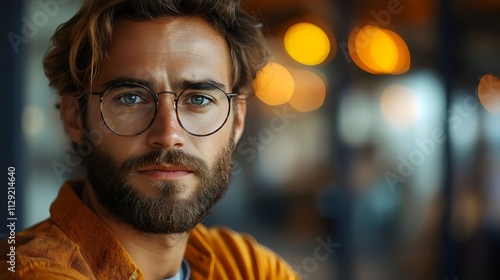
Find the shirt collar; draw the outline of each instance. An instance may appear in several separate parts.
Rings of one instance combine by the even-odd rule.
[[[214,252],[212,248],[210,236],[207,229],[203,225],[199,224],[190,234],[186,251],[185,256],[190,265],[191,269],[191,273],[192,279],[213,279],[214,272],[215,268],[216,257]]]
[[[51,220],[65,233],[67,237],[79,246],[81,254],[92,270],[96,279],[107,279],[111,276],[115,279],[143,279],[142,273],[133,261],[125,249],[102,220],[86,205],[82,202],[79,196],[83,188],[83,180],[66,182],[62,187],[56,199],[50,207]],[[191,231],[186,250],[185,257],[191,268],[192,279],[212,279],[215,267],[215,256],[210,244],[209,234],[206,228],[200,224]]]
[[[50,211],[52,221],[74,242],[79,246],[81,254],[93,272],[96,279],[107,279],[111,276],[116,279],[127,279],[131,278],[142,279],[142,274],[124,248],[105,224],[94,212],[83,203],[77,193],[81,193],[83,186],[83,181],[72,181],[63,185],[56,199],[51,206]]]

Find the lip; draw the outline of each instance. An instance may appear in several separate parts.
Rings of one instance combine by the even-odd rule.
[[[159,180],[174,180],[191,174],[194,172],[190,169],[182,166],[172,165],[166,164],[168,165],[161,165],[149,166],[142,168],[137,171],[137,174],[145,176]]]

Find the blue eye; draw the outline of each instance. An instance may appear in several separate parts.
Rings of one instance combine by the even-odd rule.
[[[129,94],[125,94],[119,97],[118,100],[123,103],[128,105],[142,103],[145,101],[140,95],[131,93],[127,93]]]
[[[192,104],[194,105],[201,106],[205,105],[211,101],[210,99],[204,96],[200,95],[193,95],[192,97],[191,95],[187,101]]]

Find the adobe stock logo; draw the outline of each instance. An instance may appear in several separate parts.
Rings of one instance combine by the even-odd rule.
[[[320,262],[324,262],[334,253],[334,249],[340,247],[341,243],[335,243],[331,241],[331,237],[330,235],[326,237],[326,242],[322,239],[318,237],[316,240],[319,245],[315,247],[313,252],[313,256],[308,257],[304,258],[300,265],[293,265],[294,270],[299,273],[303,279],[308,279],[318,268]]]
[[[17,34],[12,32],[7,33],[7,37],[13,49],[16,54],[20,52],[20,45],[29,43],[29,39],[34,38],[38,33],[40,28],[45,27],[49,23],[49,19],[55,17],[59,13],[60,9],[60,5],[64,5],[70,2],[70,0],[40,0],[36,3],[42,9],[36,12],[29,18],[25,16],[21,18],[22,24],[21,34]]]
[[[384,177],[388,186],[393,193],[397,185],[403,183],[415,173],[417,168],[425,164],[426,161],[435,153],[439,146],[444,144],[447,136],[444,128],[440,127],[436,127],[431,132],[429,137],[416,139],[414,140],[415,148],[406,155],[399,154],[398,159],[399,163],[397,168],[393,171],[388,171],[384,172]],[[461,128],[466,120],[472,116],[472,114],[480,108],[480,103],[475,97],[469,96],[462,101],[461,103],[453,105],[446,114],[444,120],[449,127],[450,131],[455,131]]]
[[[245,139],[241,139],[235,152],[236,152],[248,162],[251,162],[256,159],[259,153],[265,150],[268,145],[273,142],[276,135],[283,132],[286,128],[297,116],[295,113],[288,112],[287,107],[283,106],[281,111],[276,108],[271,111],[275,115],[270,119],[267,127],[261,128],[257,134],[249,136]],[[233,176],[237,176],[242,172],[242,168],[238,161],[233,160]]]
[[[394,16],[400,14],[404,9],[402,1],[398,0],[388,0],[386,8],[378,11],[372,10],[371,9],[370,14],[373,19],[362,26],[375,26],[384,28],[388,27],[392,20]],[[350,46],[349,42],[339,42],[339,48],[342,52],[347,62],[350,63],[353,61],[349,52],[349,48],[355,48],[355,46]],[[362,27],[358,26],[353,28],[353,32],[358,33]],[[369,38],[364,38],[363,45],[370,41]],[[368,34],[362,34],[366,37],[371,37],[374,35],[370,33]],[[413,0],[408,0],[406,1],[410,2]]]
[[[85,134],[86,139],[76,146],[75,150],[70,144],[66,148],[67,153],[65,158],[65,162],[61,162],[57,161],[52,162],[51,166],[54,172],[57,177],[59,182],[64,182],[66,177],[66,173],[70,174],[74,172],[77,168],[83,164],[84,158],[90,155],[95,147],[99,145],[103,141],[104,134],[101,126],[101,129],[94,129],[90,131],[83,131],[84,136]]]

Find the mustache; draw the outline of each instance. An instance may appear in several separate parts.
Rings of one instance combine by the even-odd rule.
[[[171,149],[156,149],[144,155],[131,157],[123,162],[118,171],[123,174],[151,165],[158,165],[169,164],[186,167],[193,171],[194,173],[203,174],[209,173],[209,169],[206,163],[200,158],[177,149],[169,148]]]

